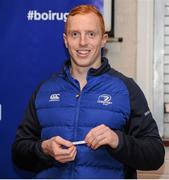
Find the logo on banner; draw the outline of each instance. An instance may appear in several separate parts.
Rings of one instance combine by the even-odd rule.
[[[111,98],[112,99],[110,95],[108,94],[103,94],[99,96],[97,102],[98,103],[105,105],[108,105],[112,104]]]
[[[66,22],[67,16],[70,13],[66,12],[54,12],[50,10],[49,10],[45,12],[39,12],[36,10],[29,10],[27,13],[27,17],[28,21],[53,21],[57,20],[58,21],[62,21]]]
[[[49,102],[54,101],[60,101],[60,94],[51,94],[50,97]]]

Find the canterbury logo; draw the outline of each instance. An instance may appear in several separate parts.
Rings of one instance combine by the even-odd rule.
[[[112,104],[111,98],[112,99],[110,95],[106,94],[103,94],[99,96],[97,102],[98,103],[102,103],[100,104],[107,105]]]
[[[52,101],[60,101],[60,94],[51,94],[49,99],[50,103]]]

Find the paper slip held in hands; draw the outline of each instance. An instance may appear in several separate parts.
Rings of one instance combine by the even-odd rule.
[[[79,145],[86,144],[86,142],[84,141],[74,141],[76,142],[71,142],[75,145]]]

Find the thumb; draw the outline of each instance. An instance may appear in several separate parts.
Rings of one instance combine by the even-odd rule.
[[[69,147],[73,146],[73,143],[70,141],[66,140],[63,138],[59,136],[58,136],[54,138],[55,142],[60,145],[67,147]]]

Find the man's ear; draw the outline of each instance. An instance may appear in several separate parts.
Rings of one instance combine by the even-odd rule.
[[[103,48],[105,45],[108,39],[108,34],[104,34],[102,39],[102,43],[101,47]]]
[[[66,47],[67,48],[68,48],[67,37],[67,36],[64,32],[63,34],[64,43]]]

